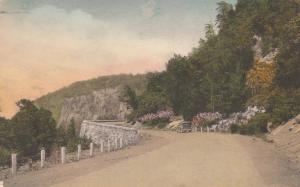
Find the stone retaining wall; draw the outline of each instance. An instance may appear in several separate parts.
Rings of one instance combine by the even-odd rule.
[[[109,140],[113,145],[113,143],[117,137],[119,139],[122,138],[124,143],[129,145],[137,143],[138,137],[138,133],[137,129],[123,126],[116,125],[112,124],[115,122],[95,121],[83,121],[81,125],[80,136],[83,137],[90,138],[96,145],[100,145],[103,140],[105,145]]]

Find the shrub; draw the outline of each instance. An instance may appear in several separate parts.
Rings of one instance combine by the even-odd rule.
[[[240,133],[240,126],[236,124],[232,124],[230,128],[231,133],[235,134],[236,133]]]
[[[154,123],[157,119],[158,121],[160,120],[165,120],[169,121],[170,118],[174,116],[174,112],[172,111],[160,111],[156,113],[149,113],[139,118],[139,122],[140,121],[143,123],[154,121]]]
[[[0,166],[5,166],[9,165],[10,159],[10,157],[11,155],[9,150],[4,148],[0,148]]]
[[[210,112],[206,113],[200,113],[193,117],[192,122],[193,125],[196,125],[209,126],[213,124],[219,120],[222,119],[222,115],[218,112],[214,113]]]
[[[92,140],[86,137],[79,137],[79,141],[78,141],[80,145],[81,143],[82,149],[88,149],[90,145],[90,144],[92,141]]]
[[[241,126],[240,127],[240,131],[239,131],[241,135],[255,135],[256,133],[256,127],[252,125],[243,125]]]
[[[152,121],[147,121],[144,123],[142,123],[146,126],[150,127],[154,128],[152,127],[157,127],[161,129],[165,127],[167,127],[165,126],[169,123],[169,119],[165,118],[157,118],[159,119],[150,120]]]
[[[258,135],[269,132],[268,131],[267,126],[268,123],[271,119],[270,115],[265,113],[262,113],[258,114],[249,121],[247,125],[243,125],[239,127],[239,130],[240,134],[245,135]],[[231,128],[236,128],[237,127],[233,127]],[[234,130],[236,129],[232,129]]]

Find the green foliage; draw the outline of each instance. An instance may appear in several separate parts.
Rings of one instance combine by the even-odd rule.
[[[294,91],[290,90],[278,90],[271,95],[268,99],[268,112],[271,113],[272,119],[273,124],[278,125],[282,122],[286,121],[299,114],[300,112],[300,89],[298,89]]]
[[[138,100],[135,90],[133,90],[130,86],[126,85],[124,88],[122,95],[122,100],[123,100],[132,107],[133,110],[136,110],[138,106]]]
[[[78,143],[81,144],[83,150],[84,149],[88,149],[90,145],[90,144],[92,141],[92,140],[86,137],[79,137]]]
[[[4,118],[0,117],[0,147],[2,146],[9,145],[10,143],[10,139],[9,124],[9,120],[8,120]]]
[[[57,130],[56,144],[58,147],[65,146],[66,146],[68,151],[71,152],[73,152],[77,150],[77,146],[81,143],[82,149],[86,149],[89,148],[89,144],[91,143],[91,140],[85,137],[80,137],[78,131],[77,133],[76,128],[74,120],[72,119],[70,123],[67,127],[67,129],[64,129],[64,127],[60,126]]]
[[[156,127],[160,129],[164,128],[169,123],[169,119],[156,119],[154,120],[145,122],[143,125],[147,127],[151,127],[152,128]]]
[[[0,117],[0,166],[6,166],[10,160],[11,153],[14,152],[18,153],[18,158],[22,160],[25,157],[31,158],[35,158],[39,154],[41,147],[49,151],[55,146],[59,147],[62,146],[67,146],[68,151],[74,151],[77,149],[77,145],[81,144],[84,149],[88,148],[91,141],[90,139],[83,137],[81,139],[76,131],[74,120],[72,120],[66,131],[63,127],[56,128],[56,123],[52,116],[51,112],[42,108],[37,108],[30,100],[22,99],[16,104],[19,108],[19,112],[9,120],[4,118]]]
[[[232,124],[230,127],[230,132],[233,134],[239,133],[240,131],[240,126],[237,124]]]
[[[78,139],[79,139],[76,132],[75,123],[73,118],[68,126],[66,134],[67,142],[67,147],[69,151],[74,151],[78,148],[77,147],[79,141]]]
[[[0,166],[8,166],[10,161],[11,153],[8,149],[1,147],[0,148]]]
[[[162,72],[162,74],[152,74],[149,78],[147,87],[147,91],[142,94],[142,95],[138,97],[138,106],[136,110],[134,111],[134,115],[138,117],[148,113],[154,113],[160,110],[164,110],[168,108],[170,105],[168,97],[166,94],[165,87],[166,86],[162,85],[164,82],[165,76]]]
[[[258,114],[247,123],[249,124],[241,125],[234,124],[230,127],[231,133],[239,133],[243,135],[260,135],[268,132],[267,126],[271,119],[271,117],[270,115],[265,113],[260,113],[262,114]]]
[[[66,132],[63,126],[60,126],[57,128],[57,132],[55,144],[60,147],[63,146],[67,145],[68,141],[67,137]]]
[[[30,156],[36,154],[42,148],[50,149],[55,142],[56,134],[56,122],[52,117],[51,112],[44,109],[40,109],[36,108],[32,102],[28,100],[22,99],[17,104],[21,110],[10,120],[9,124],[10,138],[12,143],[9,144],[10,147],[18,151],[20,155],[25,156]]]

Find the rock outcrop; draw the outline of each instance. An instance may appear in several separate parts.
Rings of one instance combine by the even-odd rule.
[[[104,89],[97,91],[92,92],[92,94],[79,96],[66,99],[63,104],[59,121],[59,125],[67,126],[73,118],[77,126],[79,126],[83,120],[125,120],[126,116],[130,111],[130,107],[125,103],[120,100],[120,88],[110,88],[108,89]]]

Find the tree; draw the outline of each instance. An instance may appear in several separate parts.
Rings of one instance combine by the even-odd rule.
[[[225,28],[226,25],[228,21],[230,12],[234,11],[233,10],[233,6],[230,4],[224,1],[222,1],[217,3],[218,5],[217,12],[218,10],[217,19],[218,27],[221,29]]]
[[[66,134],[67,142],[67,146],[70,151],[72,151],[76,150],[76,149],[78,142],[79,137],[77,135],[76,131],[75,122],[73,118],[68,126]]]
[[[298,15],[288,22],[285,28],[286,28],[286,34],[283,41],[278,58],[278,73],[276,76],[276,82],[282,87],[291,89],[295,89],[300,88],[300,61],[299,63],[300,55],[300,36],[299,32],[300,28],[300,12]]]
[[[124,91],[123,95],[123,98],[122,99],[126,101],[124,102],[126,102],[131,106],[133,110],[136,110],[138,106],[138,101],[137,96],[135,92],[130,86],[126,85],[124,88],[123,93]]]
[[[27,156],[31,156],[39,152],[39,150],[43,147],[50,149],[55,142],[56,134],[56,122],[52,117],[51,112],[44,109],[39,109],[29,100],[23,99],[16,103],[20,110],[15,116],[13,116],[9,123],[10,128],[10,132],[12,141],[11,148],[19,152],[20,155]]]

